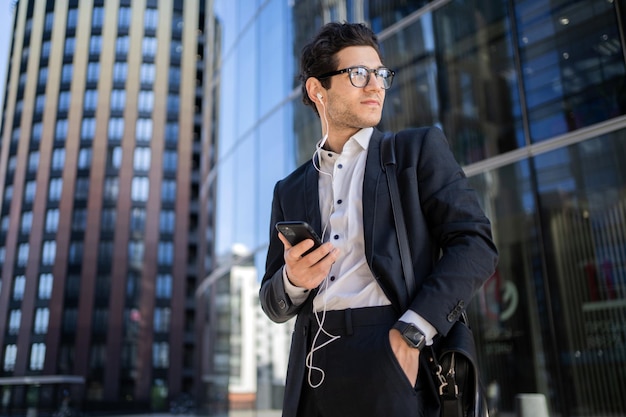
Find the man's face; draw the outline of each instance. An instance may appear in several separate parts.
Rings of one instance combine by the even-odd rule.
[[[332,76],[330,87],[327,91],[326,111],[331,135],[344,133],[350,135],[363,128],[376,126],[380,122],[385,95],[385,91],[382,87],[374,74],[370,74],[369,81],[364,88],[353,87],[348,73]],[[383,65],[375,49],[369,46],[351,46],[343,49],[337,53],[338,70],[358,66],[363,66],[373,70],[382,67]]]

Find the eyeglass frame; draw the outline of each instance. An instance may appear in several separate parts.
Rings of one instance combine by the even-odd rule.
[[[381,67],[373,69],[360,65],[350,67],[339,70],[328,72],[314,78],[322,79],[345,73],[351,75],[350,72],[355,69],[362,68],[366,70],[368,77],[364,85],[360,87],[355,85],[352,76],[348,76],[352,85],[356,88],[365,88],[369,83],[371,78],[371,74],[375,74],[376,77],[378,77],[378,71],[383,70],[387,70],[391,75],[389,84],[388,88],[384,86],[384,81],[381,87],[386,90],[391,88],[392,83],[396,72],[386,67]]]

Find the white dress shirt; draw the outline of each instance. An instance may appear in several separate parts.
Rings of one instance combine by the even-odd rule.
[[[363,222],[363,182],[368,146],[374,128],[365,128],[353,135],[345,144],[340,154],[322,149],[318,152],[319,170],[319,201],[323,232],[321,237],[324,242],[329,241],[340,250],[338,259],[333,265],[327,278],[320,286],[319,291],[313,302],[314,311],[334,310],[389,305],[390,301],[376,281],[366,261]],[[426,336],[429,342],[437,332],[433,326],[412,310],[407,310],[399,320],[415,324]],[[309,293],[291,284],[283,269],[283,277],[287,293],[294,304],[301,304]]]

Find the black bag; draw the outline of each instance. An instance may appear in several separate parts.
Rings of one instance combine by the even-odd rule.
[[[464,312],[461,319],[456,322],[445,337],[439,337],[434,340],[428,360],[435,384],[436,394],[440,401],[440,417],[488,417],[488,407],[485,392],[480,380],[478,367],[476,361],[476,349],[472,331],[468,324],[467,317]]]
[[[439,400],[439,417],[488,417],[488,410],[484,388],[480,382],[474,338],[465,312],[461,317],[452,327],[445,337],[441,336],[436,337],[430,349],[424,349],[433,379],[434,397]],[[402,265],[407,291],[407,298],[401,302],[407,304],[415,292],[415,285],[407,234],[402,211],[395,167],[395,135],[386,133],[381,142],[381,153],[382,167],[386,174],[389,189]]]

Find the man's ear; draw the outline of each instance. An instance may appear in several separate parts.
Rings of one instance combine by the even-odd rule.
[[[305,86],[308,96],[311,101],[319,103],[320,101],[318,94],[324,96],[325,90],[320,81],[313,77],[307,79]]]

